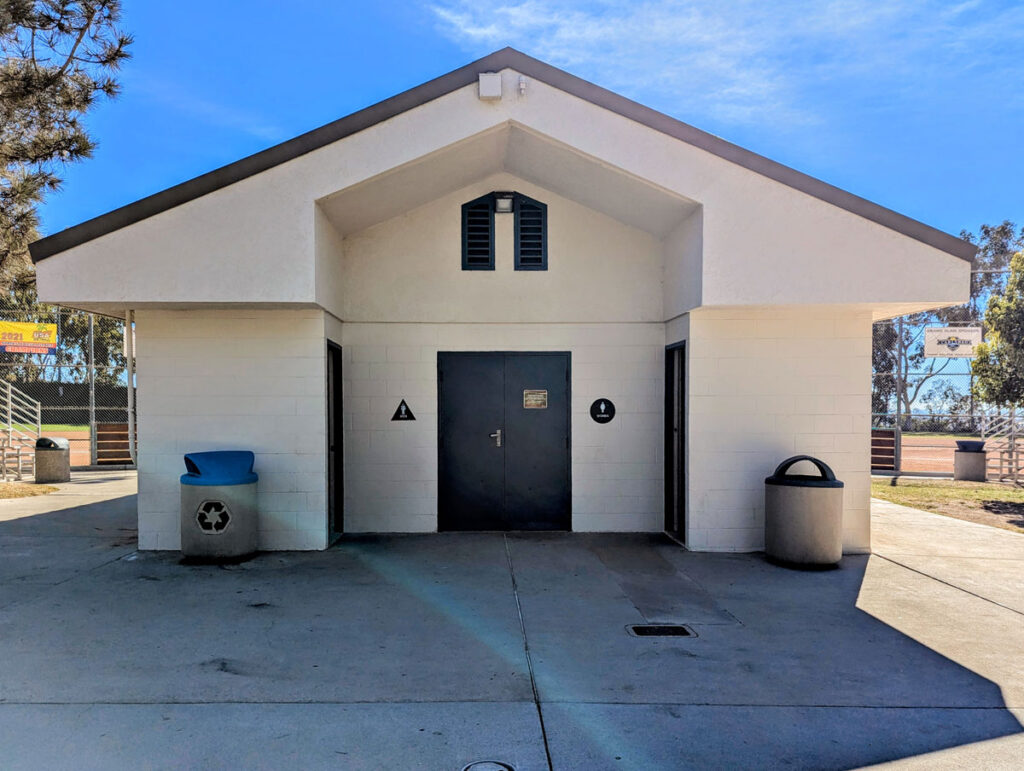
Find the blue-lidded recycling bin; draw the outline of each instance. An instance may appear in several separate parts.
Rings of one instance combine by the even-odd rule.
[[[253,470],[255,455],[250,451],[213,451],[186,454],[183,459],[188,473],[181,475],[181,550],[184,557],[215,560],[244,557],[256,552],[258,543],[258,521],[256,505],[256,491],[258,476]]]

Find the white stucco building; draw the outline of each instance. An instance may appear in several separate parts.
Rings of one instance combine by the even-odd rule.
[[[692,550],[757,550],[763,546],[763,479],[787,455],[819,455],[845,483],[844,540],[848,553],[869,550],[871,321],[967,300],[973,246],[717,138],[508,48],[332,124],[33,244],[41,300],[114,315],[134,314],[137,341],[139,540],[145,550],[179,547],[179,478],[185,451],[250,448],[258,455],[260,542],[264,549],[323,549],[337,532],[548,527],[581,531],[675,531]],[[614,404],[613,420],[592,419],[591,406]],[[403,401],[416,420],[391,420]]]

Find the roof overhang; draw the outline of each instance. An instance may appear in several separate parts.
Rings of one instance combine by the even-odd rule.
[[[215,191],[337,141],[475,82],[480,73],[511,69],[712,154],[961,259],[971,260],[977,250],[972,244],[752,152],[581,79],[508,47],[466,66],[358,112],[253,155],[30,244],[32,259],[37,262]],[[530,173],[551,181],[551,175],[529,158],[546,152],[555,162],[596,171],[592,163],[581,157],[575,158],[553,144],[538,144],[525,133],[509,130],[502,163],[506,168],[513,167],[527,179]],[[473,149],[481,155],[477,165],[493,164],[499,147],[480,144]],[[602,206],[614,208],[620,220],[631,213],[607,201],[595,200],[590,205],[600,210]],[[663,214],[651,214],[647,227],[662,228]],[[630,184],[622,174],[614,178],[616,187]],[[530,149],[517,159],[517,143]],[[572,197],[586,204],[586,198],[574,193]],[[500,145],[499,137],[490,140]]]
[[[664,237],[698,208],[698,204],[515,123],[509,122],[321,199],[317,202],[341,236],[356,233],[467,186],[492,174],[506,172],[660,238]]]

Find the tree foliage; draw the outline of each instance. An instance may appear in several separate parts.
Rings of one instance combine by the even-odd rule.
[[[118,29],[122,0],[0,0],[0,48],[4,56],[0,69],[0,267],[0,279],[6,289],[14,278],[31,270],[26,247],[37,235],[37,207],[47,193],[59,188],[61,167],[89,156],[95,147],[82,119],[99,97],[114,98],[120,90],[115,75],[128,53],[133,38]]]
[[[1015,253],[1024,249],[1024,226],[1018,229],[1012,221],[1004,220],[1001,224],[993,226],[982,224],[977,235],[966,231],[961,231],[960,237],[979,248],[972,262],[972,280],[970,301],[962,307],[968,314],[962,319],[951,317],[949,321],[964,320],[968,321],[980,318],[988,300],[994,294],[1002,292],[1007,280],[1011,258]]]
[[[984,309],[990,298],[1001,293],[1006,285],[1011,256],[1024,247],[1024,229],[1007,220],[997,225],[981,225],[977,235],[963,230],[960,237],[976,246],[979,250],[972,263],[971,290],[968,303],[915,314],[874,324],[873,333],[873,361],[874,383],[872,395],[872,411],[876,414],[888,414],[893,400],[903,418],[903,427],[909,429],[912,424],[912,410],[918,400],[928,397],[925,407],[930,410],[939,409],[944,413],[953,413],[958,410],[973,412],[971,399],[954,398],[952,389],[936,389],[931,382],[948,371],[952,359],[924,357],[924,327],[980,320]],[[939,393],[945,393],[948,399],[940,404]]]
[[[975,393],[979,399],[998,406],[1017,408],[1024,407],[1024,250],[1013,255],[1010,265],[1010,273],[1004,292],[992,296],[989,300],[985,315],[987,330],[987,341],[976,348],[976,357],[972,364],[972,371],[975,377]]]
[[[893,344],[893,338],[897,334],[892,320],[874,323],[872,330],[872,368],[874,376],[872,394],[872,413],[876,415],[886,415],[889,411],[889,404],[896,391],[896,380],[894,376],[898,362],[896,348]]]

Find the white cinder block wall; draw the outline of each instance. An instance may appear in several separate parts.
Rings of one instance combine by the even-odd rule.
[[[659,531],[663,523],[662,425],[664,324],[404,324],[344,323],[343,328],[345,443],[345,530],[349,532],[374,531],[435,531],[437,527],[437,352],[441,351],[570,351],[572,356],[572,528],[577,531]],[[589,416],[590,404],[599,397],[612,398],[617,410],[614,422],[598,426]],[[415,422],[391,422],[391,417],[403,397],[416,417]]]
[[[392,219],[345,237],[337,258],[344,262],[342,318],[347,322],[459,322],[463,323],[544,322],[663,322],[663,244],[658,238],[509,174],[496,174]],[[495,270],[463,271],[461,265],[461,204],[496,190],[516,190],[548,205],[548,269],[543,271],[514,271],[514,216],[495,215]]]
[[[663,243],[658,238],[507,173],[490,176],[397,217],[347,236],[333,249],[344,264],[342,337],[345,393],[345,531],[433,531],[437,529],[437,355],[439,351],[569,351],[572,357],[572,525],[574,530],[660,531],[663,521],[662,421],[664,336],[663,311]],[[495,217],[495,271],[462,271],[460,251],[460,204],[494,190],[518,190],[548,204],[548,271],[514,271],[512,216]],[[589,417],[589,405],[598,397],[612,398],[618,410],[614,421],[601,427]],[[415,422],[390,422],[401,399],[405,399],[416,417]]]
[[[688,338],[688,541],[696,549],[759,549],[763,540],[763,477],[786,455],[803,451],[822,455],[846,483],[846,550],[868,549],[870,317],[868,307],[887,316],[962,302],[968,289],[969,263],[532,77],[526,94],[516,95],[520,73],[503,70],[506,99],[482,102],[473,83],[265,171],[67,250],[36,265],[41,299],[107,313],[136,308],[138,352],[140,545],[144,548],[178,547],[178,481],[184,451],[252,447],[257,453],[262,548],[321,548],[327,541],[324,334],[345,345],[347,529],[428,530],[436,527],[436,354],[438,350],[566,350],[572,352],[574,529],[660,529],[663,345]],[[512,271],[511,217],[496,218],[497,270],[462,272],[459,257],[460,203],[496,189],[525,192],[549,205],[549,270]],[[619,417],[605,428],[589,422],[585,407],[598,395],[615,399]],[[408,210],[377,223],[382,187],[362,183],[388,180]],[[665,195],[643,195],[663,215],[638,218],[629,194],[644,179]],[[345,321],[311,310],[207,310],[205,304],[319,307]],[[388,420],[399,398],[407,398],[420,420],[399,425]],[[647,226],[643,231],[587,207],[582,200]],[[425,183],[432,199],[424,203],[407,189]],[[348,212],[332,207],[332,197],[347,191]],[[454,193],[441,182],[477,179]],[[192,305],[196,311],[145,310]],[[793,309],[809,301],[830,309]],[[683,217],[666,231],[665,215]]]
[[[781,308],[770,309],[698,310],[689,313],[688,344],[688,492],[687,543],[696,550],[748,551],[764,548],[764,480],[781,460],[798,453],[822,458],[844,483],[844,548],[847,553],[869,552],[871,312],[839,307],[824,310]],[[815,473],[811,469],[794,468],[794,473]]]
[[[324,313],[319,310],[136,310],[138,411],[139,543],[141,549],[180,549],[179,478],[184,471],[182,456],[187,452],[226,449],[248,449],[256,452],[261,549],[322,549],[327,545],[326,496],[325,379]]]

